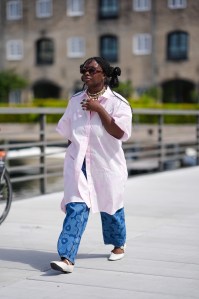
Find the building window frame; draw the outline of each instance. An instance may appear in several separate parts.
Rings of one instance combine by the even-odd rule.
[[[189,44],[188,46],[189,39],[189,35],[187,32],[183,31],[172,31],[174,32],[170,32],[167,36],[167,60],[170,61],[180,61],[187,60],[188,58]]]
[[[37,39],[36,46],[36,65],[41,66],[45,66],[52,65],[54,62],[54,43],[52,39],[50,38],[42,38],[38,40]]]
[[[100,56],[113,63],[118,62],[118,55],[119,51],[118,42],[118,37],[115,35],[104,35],[100,37]]]
[[[19,61],[23,59],[24,54],[23,45],[23,41],[21,40],[8,40],[6,44],[6,56],[7,60],[12,61]]]
[[[12,104],[17,104],[21,103],[21,100],[22,94],[21,90],[13,90],[9,92],[9,103]]]
[[[136,55],[150,55],[152,50],[152,39],[151,34],[147,33],[141,33],[139,34],[135,34],[137,35],[133,36],[133,53]]]
[[[66,0],[67,14],[67,16],[75,17],[75,16],[79,17],[77,16],[83,16],[84,14],[84,0]]]
[[[168,7],[171,9],[183,9],[187,7],[187,0],[168,0]]]
[[[86,49],[85,44],[85,39],[83,37],[76,36],[68,38],[66,42],[67,46],[67,57],[72,58],[81,58],[85,56]]]
[[[117,0],[99,0],[99,19],[115,19],[119,17],[120,5],[119,1]]]
[[[150,11],[151,9],[151,0],[133,0],[133,10],[139,12]]]
[[[8,1],[6,5],[6,12],[7,20],[18,20],[22,19],[22,1],[20,0],[11,0],[13,1]]]
[[[53,13],[53,0],[37,0],[36,3],[36,16],[39,18],[47,18],[52,17]]]

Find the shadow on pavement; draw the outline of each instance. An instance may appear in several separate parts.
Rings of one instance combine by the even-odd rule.
[[[17,268],[12,263],[12,262],[27,265],[34,269],[41,270],[39,271],[44,272],[49,271],[50,267],[50,261],[59,259],[57,253],[40,251],[36,250],[13,249],[1,248],[0,251],[0,258],[2,261],[6,261],[11,262],[6,265],[6,268]],[[84,254],[82,253],[77,255],[77,260],[80,259],[91,259],[106,258],[109,256],[106,254],[94,254],[90,253],[90,254],[86,253]],[[26,269],[27,271],[27,267],[22,267],[22,269]]]

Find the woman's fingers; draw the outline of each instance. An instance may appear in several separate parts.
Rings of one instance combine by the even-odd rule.
[[[88,110],[95,111],[95,108],[97,104],[100,104],[94,99],[84,99],[80,104],[82,105],[82,109],[84,110]]]

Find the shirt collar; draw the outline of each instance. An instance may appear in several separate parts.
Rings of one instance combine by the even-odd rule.
[[[102,96],[103,98],[108,99],[112,94],[112,92],[109,86],[108,85],[103,95]]]

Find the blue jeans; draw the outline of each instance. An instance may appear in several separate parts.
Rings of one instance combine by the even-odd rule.
[[[67,259],[74,264],[75,260],[83,233],[86,227],[89,215],[90,210],[85,203],[73,202],[66,205],[66,216],[64,220],[63,225],[62,231],[59,237],[57,247],[58,253],[62,259]],[[101,212],[102,229],[104,242],[106,245],[110,244],[116,247],[120,247],[124,245],[126,241],[126,228],[125,221],[124,208],[120,208],[114,215],[110,215],[105,212]],[[86,171],[85,162],[83,163],[82,170],[86,177]]]
[[[85,203],[80,203],[74,202],[66,205],[66,216],[63,224],[63,228],[58,240],[57,249],[58,247],[58,253],[62,259],[66,258],[67,259],[74,263],[77,254],[81,239],[87,223],[90,210]],[[126,230],[124,212],[124,208],[117,211],[114,215],[110,215],[104,212],[101,212],[102,228],[104,243],[113,245],[115,247],[120,247],[124,245],[126,240]]]

